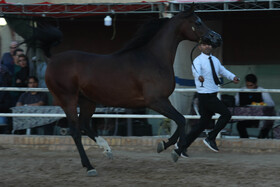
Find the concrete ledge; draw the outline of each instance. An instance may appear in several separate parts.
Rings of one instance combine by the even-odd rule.
[[[73,140],[71,136],[43,136],[29,135],[31,136],[23,135],[0,135],[0,147],[25,147],[37,149],[62,150],[77,150]],[[221,151],[248,152],[280,152],[280,140],[274,139],[217,139],[217,144]],[[141,146],[147,148],[156,149],[157,143],[163,140],[167,140],[167,138],[157,137],[130,137],[108,136],[103,137],[107,140],[109,145],[113,147],[115,146],[130,149],[137,149],[137,146]],[[91,147],[97,147],[96,143],[92,140],[86,136],[82,136],[82,141],[85,149],[89,149]],[[205,149],[202,138],[198,138],[190,147],[192,149]]]

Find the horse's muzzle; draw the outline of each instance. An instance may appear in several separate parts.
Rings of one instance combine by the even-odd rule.
[[[203,43],[208,44],[212,46],[214,48],[220,47],[222,44],[222,40],[221,35],[213,31],[209,31],[207,34],[202,37],[200,42]]]

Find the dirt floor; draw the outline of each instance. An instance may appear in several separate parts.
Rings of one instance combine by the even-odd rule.
[[[177,163],[172,163],[170,155],[171,149],[165,151],[165,152],[158,154],[150,147],[145,149],[140,147],[131,149],[120,147],[113,147],[114,155],[114,159],[110,160],[104,156],[101,149],[97,148],[90,148],[87,152],[92,163],[96,168],[98,172],[98,176],[92,177],[87,177],[85,168],[82,168],[79,156],[77,151],[54,151],[38,149],[22,148],[10,148],[0,147],[0,186],[3,187],[9,186],[14,187],[47,187],[106,186],[143,186],[147,187],[166,186],[195,186],[199,187],[208,186],[263,186],[267,187],[276,186],[280,186],[280,153],[244,153],[224,152],[214,153],[207,149],[203,150],[189,150],[190,159],[179,159]]]

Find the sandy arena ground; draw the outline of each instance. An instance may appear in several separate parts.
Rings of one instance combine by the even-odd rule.
[[[201,150],[193,149],[189,150],[190,159],[179,159],[178,163],[173,163],[170,156],[171,148],[159,154],[156,153],[155,148],[146,148],[139,146],[133,149],[121,147],[113,147],[114,159],[110,160],[104,156],[101,149],[92,147],[86,150],[92,164],[97,168],[98,176],[94,177],[86,177],[86,171],[81,165],[79,156],[77,151],[66,151],[25,148],[0,147],[0,187],[71,187],[81,186],[85,187],[90,186],[114,186],[118,187],[122,186],[143,186],[147,187],[166,186],[191,186],[189,187],[218,186],[263,186],[267,187],[280,186],[280,153],[249,153],[221,151],[217,153],[212,152],[206,148]]]

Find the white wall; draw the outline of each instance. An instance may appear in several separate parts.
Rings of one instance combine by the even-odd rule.
[[[2,58],[3,53],[8,52],[10,51],[9,46],[11,41],[18,41],[19,43],[23,41],[23,38],[18,35],[14,32],[12,31],[8,25],[4,26],[0,26],[0,39],[1,37],[0,44],[0,54]],[[26,51],[26,46],[24,45],[19,47]]]

